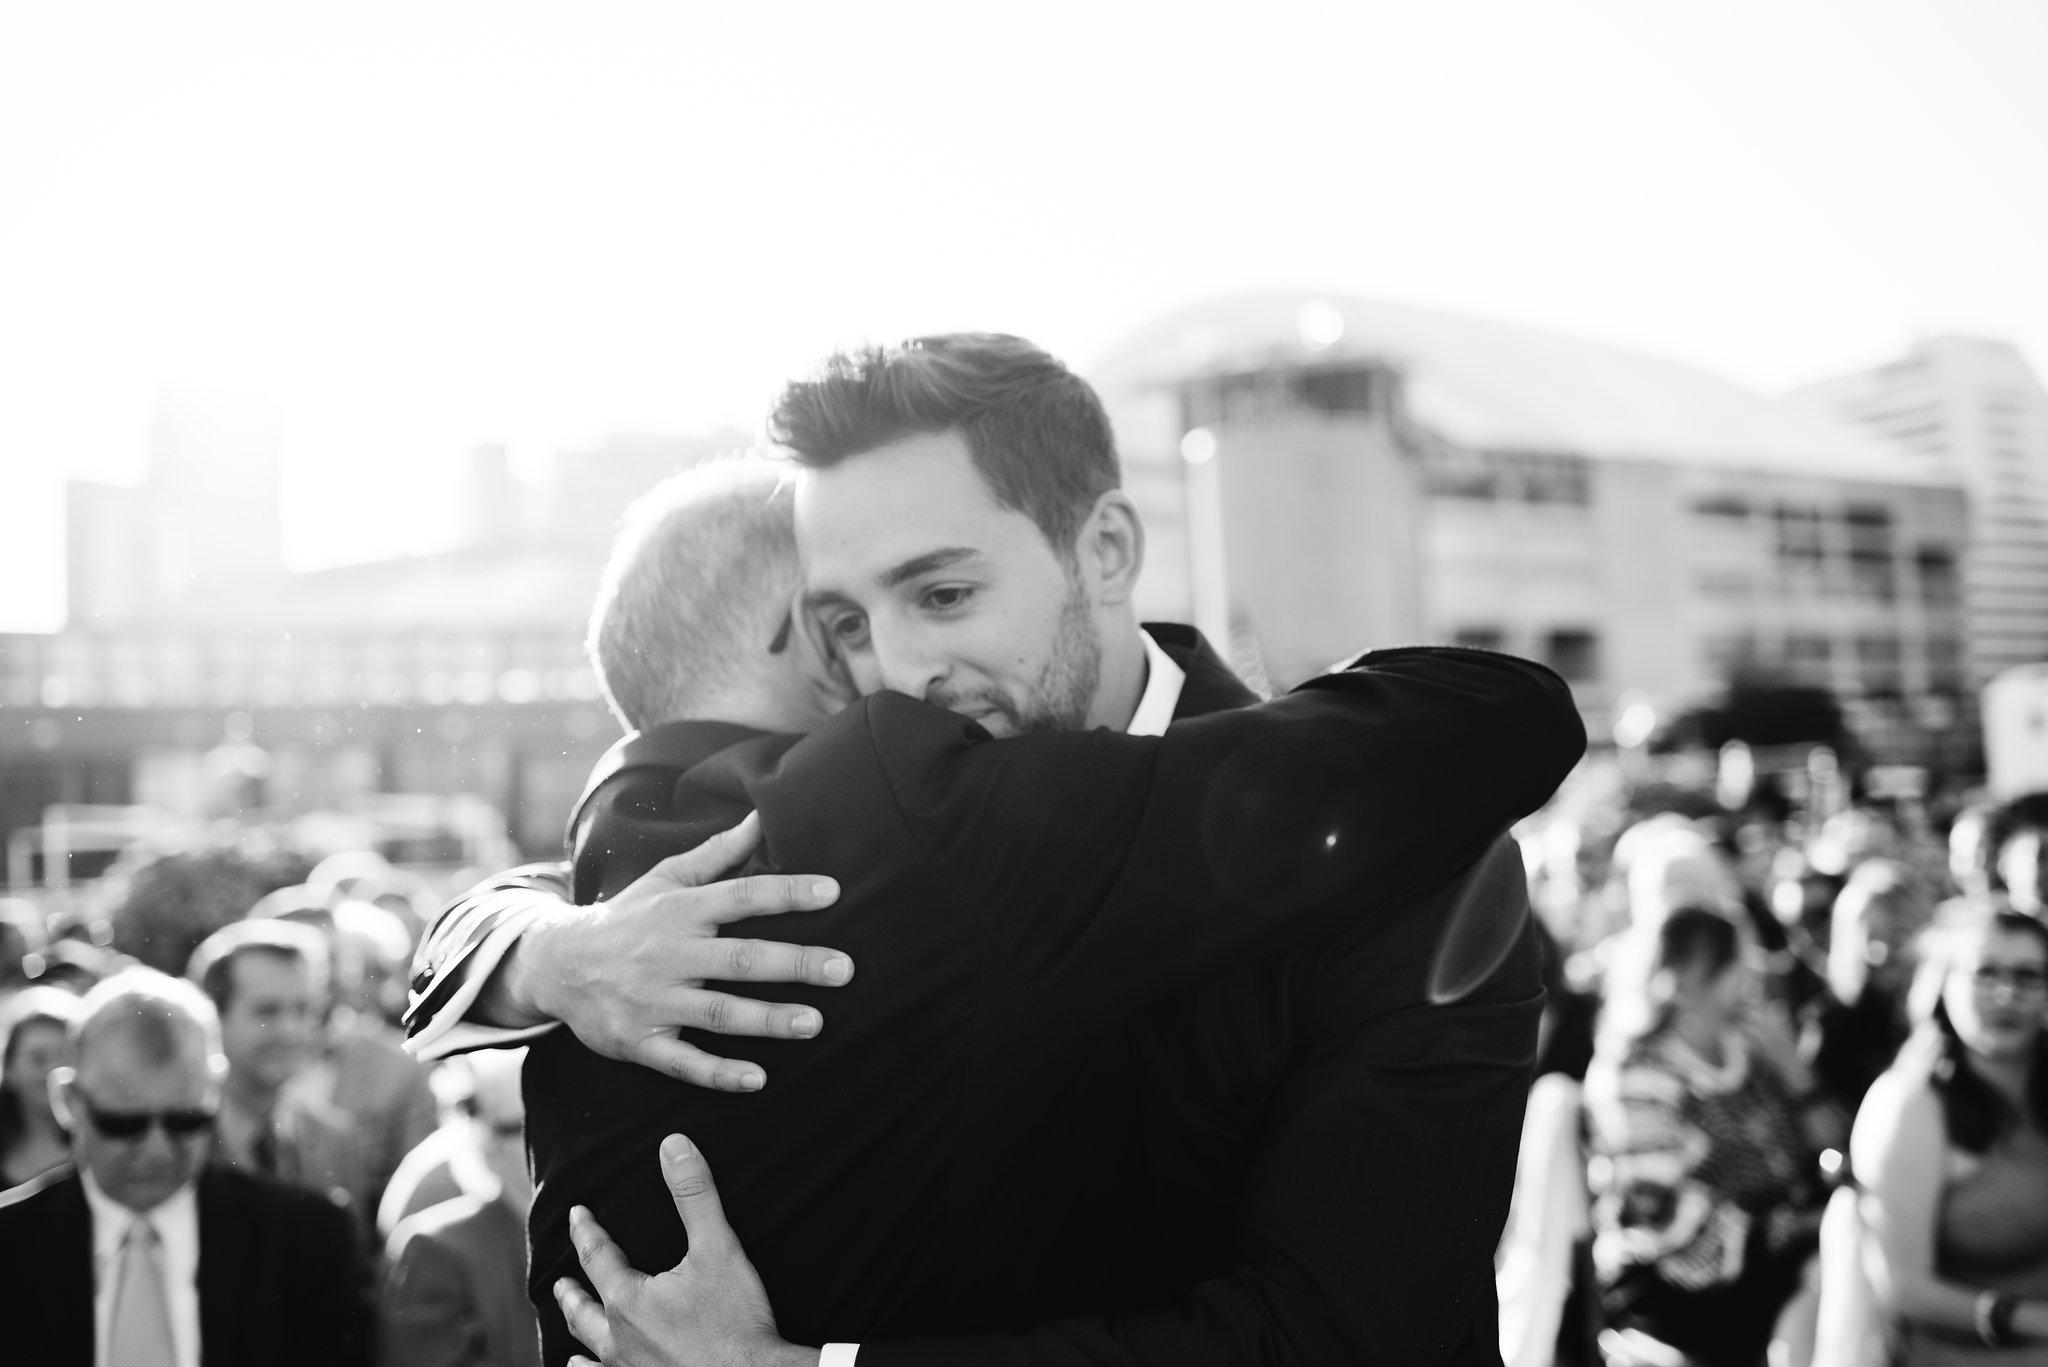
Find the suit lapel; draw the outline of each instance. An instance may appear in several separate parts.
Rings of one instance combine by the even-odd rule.
[[[653,767],[686,771],[720,751],[765,733],[755,728],[715,721],[681,721],[665,723],[628,734],[610,747],[595,766],[572,811],[567,829],[567,839],[572,848],[585,809],[598,789],[617,774],[637,767]]]
[[[1177,718],[1200,716],[1257,703],[1258,698],[1214,651],[1204,637],[1193,627],[1175,623],[1146,623],[1144,628],[1176,664],[1180,665],[1187,676],[1173,715]]]

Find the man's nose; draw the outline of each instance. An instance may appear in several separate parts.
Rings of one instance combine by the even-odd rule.
[[[137,1142],[137,1156],[149,1162],[158,1163],[169,1161],[176,1157],[176,1145],[168,1131],[162,1123],[151,1123]]]
[[[878,628],[873,633],[874,656],[881,687],[922,700],[945,678],[948,671],[944,662],[923,648],[913,633],[899,629]]]

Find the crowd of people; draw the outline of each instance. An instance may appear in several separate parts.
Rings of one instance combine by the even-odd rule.
[[[1707,794],[1670,790],[1588,797],[1583,783],[1523,828],[1535,902],[1554,949],[1544,1045],[1501,1268],[1503,1347],[1507,1362],[1838,1366],[2048,1362],[2048,888],[2048,795],[1964,806],[1939,823],[1917,803],[1852,805],[1819,820],[1764,799],[1730,810]]]
[[[99,921],[14,903],[0,917],[0,1284],[38,1312],[12,1318],[9,1354],[51,1364],[365,1363],[922,1363],[1511,1363],[1515,1367],[1811,1367],[2048,1362],[2048,797],[1931,808],[1898,773],[1859,796],[1831,746],[1654,758],[1637,745],[1587,759],[1582,707],[1554,672],[1494,651],[1445,646],[1367,651],[1279,698],[1261,701],[1193,629],[1137,620],[1144,537],[1098,396],[1055,359],[1018,337],[954,333],[838,355],[785,390],[769,426],[793,459],[750,455],[678,473],[629,509],[593,611],[592,663],[628,736],[605,755],[571,821],[567,860],[504,871],[445,906],[373,856],[194,850],[116,864]],[[725,1036],[751,1036],[741,1060],[705,1052]]]
[[[36,1362],[190,1362],[170,1349],[194,1340],[175,1328],[181,1317],[202,1325],[210,1362],[218,1360],[434,1367],[462,1363],[538,1363],[535,1326],[525,1289],[524,1224],[531,1191],[524,1151],[518,1051],[490,1051],[426,1067],[401,1048],[406,979],[425,904],[413,880],[358,852],[319,865],[306,882],[212,909],[212,923],[176,975],[148,965],[164,956],[147,935],[142,958],[112,947],[138,938],[88,924],[53,924],[25,900],[6,905],[8,957],[0,970],[0,1242],[11,1295],[46,1287],[51,1314],[11,1340]],[[151,1220],[115,1220],[147,1229],[161,1279],[149,1305],[98,1303],[92,1288],[132,1284],[101,1273],[136,1246],[133,1236],[107,1234],[102,1212],[152,1210]],[[40,1239],[15,1226],[33,1206],[70,1214]],[[197,1257],[203,1271],[181,1305],[176,1259]],[[216,893],[250,895],[250,883],[213,878]],[[219,1265],[245,1270],[241,1286],[206,1274]],[[166,1195],[191,1191],[186,1217]],[[149,919],[130,896],[122,910]]]
[[[1847,1366],[2041,1362],[2048,1304],[2048,796],[1961,808],[1942,833],[1917,810],[1853,806],[1820,823],[1756,809],[1738,814],[1653,788],[1646,805],[1576,783],[1520,831],[1546,943],[1547,1004],[1514,1204],[1499,1261],[1506,1362]],[[12,1198],[81,1172],[97,1196],[133,1181],[221,1168],[308,1191],[348,1218],[324,1227],[347,1246],[324,1261],[303,1250],[278,1265],[340,1285],[302,1293],[279,1325],[299,1360],[436,1364],[534,1362],[523,1225],[532,1194],[523,1140],[519,1050],[481,1050],[426,1067],[399,1047],[406,974],[421,924],[415,900],[379,892],[374,860],[351,857],[356,877],[315,879],[267,894],[199,942],[179,982],[78,934],[53,936],[25,901],[7,906],[9,954],[0,998],[0,1184]],[[133,1124],[140,1099],[208,1091],[203,1049],[150,1051],[131,1028],[97,1028],[140,1000],[226,1061],[215,1103]],[[104,1346],[116,1323],[105,1307],[93,1331]]]

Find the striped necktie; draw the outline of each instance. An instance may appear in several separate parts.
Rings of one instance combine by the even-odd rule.
[[[165,1286],[159,1259],[159,1240],[149,1220],[139,1217],[132,1221],[122,1246],[119,1275],[108,1343],[107,1367],[174,1367],[174,1351]]]

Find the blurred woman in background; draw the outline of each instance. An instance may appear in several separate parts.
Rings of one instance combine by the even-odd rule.
[[[53,1116],[47,1085],[48,1072],[60,1061],[66,1032],[78,1013],[78,997],[57,988],[38,986],[23,990],[7,1004],[4,1020],[0,1020],[0,1191],[26,1182],[70,1159],[69,1140]]]
[[[1863,1212],[1875,1246],[1871,1260],[1877,1292],[1902,1331],[1906,1362],[1916,1367],[1950,1364],[2048,1364],[2048,925],[2025,914],[1979,901],[1951,902],[1929,936],[1910,1002],[1919,1027],[1893,1067],[1873,1085],[1855,1122],[1851,1163],[1864,1191]]]
[[[1802,1294],[1817,1241],[1820,1195],[1791,1083],[1744,1025],[1757,988],[1740,952],[1741,936],[1729,916],[1691,906],[1673,911],[1655,926],[1645,976],[1605,1029],[1585,1087],[1594,1148],[1594,1251],[1610,1325],[1646,1335],[1706,1367],[1757,1367],[1775,1336],[1788,1341],[1790,1363],[1803,1364],[1811,1349],[1812,1296]]]

